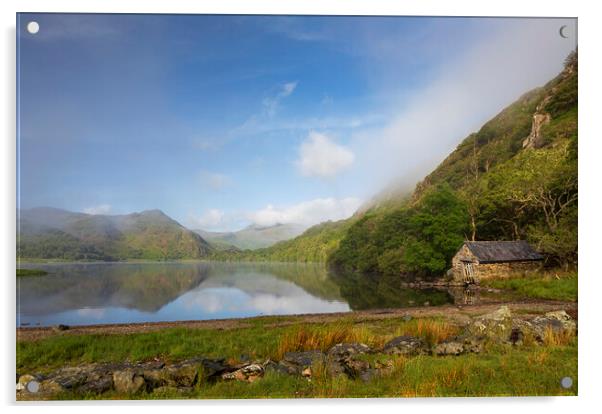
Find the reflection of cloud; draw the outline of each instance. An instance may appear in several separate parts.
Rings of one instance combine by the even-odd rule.
[[[102,319],[105,315],[107,311],[103,308],[84,308],[76,311],[77,315],[80,316],[92,319],[96,319],[98,320]]]
[[[247,305],[252,309],[265,314],[297,314],[310,313],[315,312],[317,308],[322,312],[326,313],[331,312],[344,312],[349,311],[349,307],[346,303],[338,302],[331,302],[325,301],[307,294],[296,296],[281,296],[265,294],[262,294],[252,297]]]
[[[189,292],[181,299],[188,311],[198,309],[207,314],[213,315],[225,312],[242,315],[249,314],[289,314],[341,312],[349,311],[349,307],[346,303],[335,301],[330,301],[315,297],[293,283],[258,274],[242,274],[238,276],[230,275],[226,277],[211,278],[202,283],[206,287]],[[248,283],[249,276],[253,278],[254,283]]]

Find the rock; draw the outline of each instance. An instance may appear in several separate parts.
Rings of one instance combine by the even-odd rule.
[[[28,374],[24,374],[26,375],[21,375],[18,380],[16,386],[16,390],[19,391],[26,390],[27,384],[31,381],[40,381],[40,378],[36,376]]]
[[[383,352],[392,355],[419,355],[428,354],[429,350],[426,343],[423,339],[416,337],[403,335],[395,338],[391,340],[384,345]]]
[[[62,386],[59,382],[54,379],[46,379],[48,380],[43,380],[40,384],[39,390],[37,394],[42,395],[52,395],[60,393],[66,391],[66,388]]]
[[[513,345],[522,345],[523,343],[524,334],[520,328],[514,327],[511,331],[509,338],[509,342]]]
[[[234,380],[248,382],[253,382],[263,377],[264,373],[264,368],[259,364],[249,364],[235,371],[227,373],[222,374],[222,379],[227,380]]]
[[[354,359],[350,359],[345,362],[346,373],[353,379],[361,378],[366,372],[370,370],[370,364],[366,361]]]
[[[113,376],[109,373],[94,373],[88,377],[85,383],[79,387],[78,391],[85,393],[101,394],[113,388]]]
[[[465,352],[463,343],[455,340],[448,341],[442,342],[434,346],[432,352],[433,354],[438,356],[453,355],[459,355]]]
[[[68,325],[61,324],[53,326],[53,330],[56,331],[62,331],[69,330],[70,328]]]
[[[412,320],[413,319],[411,315],[404,315],[402,318],[402,319],[404,322],[408,322]]]
[[[467,332],[470,336],[474,336],[478,338],[488,338],[496,341],[503,342],[508,341],[513,325],[512,314],[507,306],[503,306],[491,313],[476,318],[467,328]]]
[[[331,348],[328,352],[328,358],[333,360],[340,361],[348,358],[353,355],[356,355],[368,353],[371,351],[370,347],[362,343],[339,343]]]
[[[112,376],[114,387],[116,391],[122,393],[133,394],[141,390],[145,383],[145,379],[141,376],[137,374],[135,370],[129,369],[119,371],[115,371]]]
[[[306,367],[308,368],[303,369],[301,373],[301,376],[306,377],[310,377],[312,376],[312,372],[311,367]]]
[[[300,366],[307,367],[311,365],[316,362],[322,361],[325,359],[325,355],[321,351],[317,350],[311,350],[313,351],[293,352],[289,352],[285,353],[283,360],[284,361]]]
[[[546,332],[546,330],[550,329],[555,332],[565,332],[571,334],[575,334],[577,331],[577,325],[573,319],[564,310],[549,312],[542,316],[538,316],[529,321],[523,321],[520,325],[522,332],[529,332],[534,336],[537,341],[542,342]]]

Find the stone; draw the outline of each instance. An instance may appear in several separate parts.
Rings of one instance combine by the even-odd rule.
[[[129,394],[133,394],[141,390],[145,383],[145,378],[137,374],[135,370],[129,369],[119,371],[115,371],[112,376],[114,387],[117,392]]]
[[[452,340],[443,342],[442,342],[434,346],[432,352],[433,354],[438,356],[453,355],[459,355],[465,353],[464,344],[461,342]]]
[[[352,379],[361,378],[364,373],[370,370],[370,364],[366,361],[354,359],[348,359],[345,363],[346,372]]]
[[[382,351],[386,354],[395,355],[421,355],[428,354],[429,350],[427,344],[423,339],[416,337],[404,335],[394,338],[385,344]]]
[[[371,348],[362,343],[339,343],[331,348],[328,352],[328,358],[339,361],[346,359],[353,355],[365,354],[371,352]]]
[[[17,382],[16,386],[16,390],[19,391],[26,390],[26,388],[27,384],[31,381],[40,381],[40,378],[36,376],[28,374],[25,374],[20,376]]]
[[[512,314],[507,306],[502,306],[494,312],[481,316],[472,321],[467,328],[467,332],[470,336],[474,336],[478,338],[488,338],[500,342],[507,342],[513,326]]]
[[[312,371],[311,367],[306,367],[308,368],[303,369],[301,373],[301,376],[308,378],[312,376]]]
[[[316,362],[324,361],[325,355],[321,351],[317,350],[311,350],[313,351],[292,352],[288,352],[284,354],[283,361],[296,365],[304,367],[310,366]]]
[[[70,328],[68,325],[61,324],[53,326],[53,330],[56,331],[62,331],[69,330]]]
[[[404,322],[408,322],[412,320],[413,319],[411,315],[404,315],[402,318],[402,319]]]
[[[227,380],[234,380],[248,382],[253,382],[263,377],[265,371],[263,366],[259,364],[250,364],[231,372],[222,374],[222,379]]]

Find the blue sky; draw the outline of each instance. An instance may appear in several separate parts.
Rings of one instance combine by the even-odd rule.
[[[92,213],[119,214],[158,208],[188,227],[232,231],[253,223],[263,226],[285,221],[309,225],[328,219],[343,219],[389,185],[411,188],[420,177],[439,163],[463,138],[527,90],[543,84],[561,70],[564,57],[575,47],[573,19],[473,19],[447,18],[141,15],[20,14],[18,32],[19,175],[20,207],[50,206]],[[24,27],[33,19],[41,25],[38,33],[30,35]],[[569,40],[557,35],[561,25],[567,25]]]

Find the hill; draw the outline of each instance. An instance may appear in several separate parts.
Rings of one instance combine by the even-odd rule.
[[[263,226],[251,225],[241,230],[234,232],[212,232],[201,230],[193,230],[206,240],[218,250],[227,250],[233,247],[243,250],[263,248],[268,247],[278,242],[294,238],[302,233],[305,227],[294,224],[279,224],[271,226]]]
[[[332,266],[349,271],[386,275],[439,276],[449,267],[451,258],[464,240],[505,240],[526,239],[546,256],[548,265],[568,265],[577,263],[577,116],[578,110],[577,87],[578,59],[576,51],[566,59],[564,71],[544,86],[528,92],[489,121],[477,132],[466,137],[450,155],[409,194],[405,191],[389,191],[346,221],[321,224],[311,228],[297,238],[242,256],[246,259],[308,261],[328,261]]]
[[[43,207],[23,210],[19,212],[20,225],[17,243],[17,257],[28,258],[74,260],[113,260],[136,259],[162,260],[175,259],[196,259],[204,257],[210,253],[212,248],[201,236],[185,228],[159,210],[151,210],[125,215],[93,215],[52,208]]]
[[[418,184],[412,195],[396,209],[370,209],[351,226],[337,249],[329,258],[331,265],[348,270],[384,274],[405,274],[409,276],[440,276],[449,267],[451,258],[464,240],[511,240],[526,239],[546,256],[548,265],[568,265],[577,263],[577,115],[578,111],[577,84],[578,61],[576,52],[567,57],[563,71],[543,87],[528,92],[488,122],[477,132],[470,135],[430,174]]]

